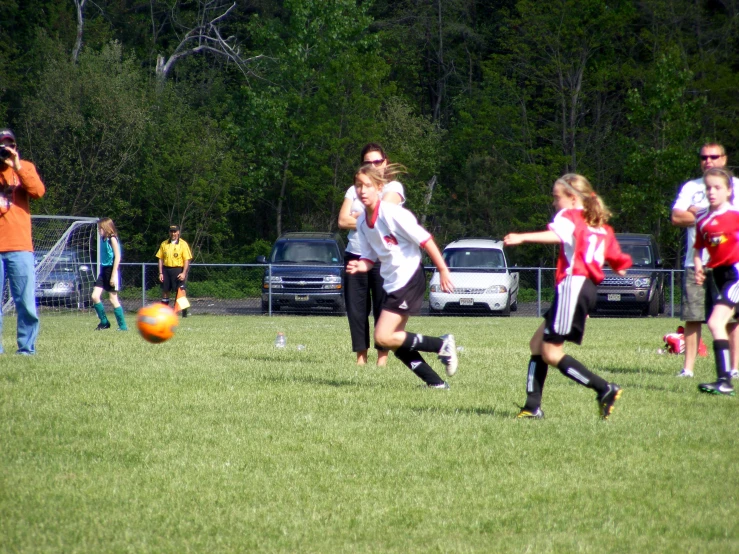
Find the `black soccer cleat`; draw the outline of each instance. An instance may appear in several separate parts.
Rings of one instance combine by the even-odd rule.
[[[104,324],[101,321],[95,329],[97,331],[110,329],[112,327],[111,326],[110,322]]]
[[[729,381],[724,380],[720,380],[714,383],[703,383],[698,385],[698,389],[702,392],[713,394],[731,396],[735,396],[735,389]]]
[[[539,407],[533,410],[525,407],[522,407],[519,413],[517,414],[516,419],[544,419],[544,414],[543,410]]]
[[[622,395],[622,389],[616,384],[609,383],[606,390],[603,394],[598,396],[597,400],[601,417],[606,420],[608,419],[612,412],[616,401],[619,400]]]

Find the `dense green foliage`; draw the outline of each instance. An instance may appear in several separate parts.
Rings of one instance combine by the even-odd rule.
[[[384,143],[392,160],[405,164],[408,207],[419,215],[442,244],[461,236],[501,236],[509,231],[541,228],[551,216],[549,193],[554,178],[573,170],[589,176],[615,213],[612,223],[618,231],[655,233],[668,266],[677,266],[681,233],[669,223],[669,209],[679,185],[699,172],[697,149],[708,139],[724,143],[731,157],[739,151],[739,31],[739,4],[714,0],[558,0],[550,3],[527,0],[148,0],[11,0],[3,3],[0,25],[0,124],[15,128],[23,154],[37,164],[50,192],[33,207],[39,213],[113,217],[122,232],[129,260],[148,261],[169,222],[180,223],[200,262],[252,262],[252,254],[285,230],[336,230],[338,209],[366,141]],[[525,265],[552,264],[554,249],[541,246],[512,252],[513,261]]]
[[[415,318],[411,328],[431,334],[453,331],[464,349],[449,391],[429,390],[392,356],[387,367],[355,367],[344,318],[194,316],[182,322],[173,340],[160,345],[147,344],[134,332],[94,332],[95,315],[44,316],[37,357],[3,356],[0,374],[0,552],[175,552],[500,552],[686,552],[727,553],[739,550],[739,523],[735,515],[739,488],[737,399],[699,394],[695,381],[714,376],[711,358],[698,358],[696,379],[676,379],[680,358],[655,354],[662,334],[678,325],[675,320],[591,319],[585,344],[571,350],[579,359],[625,389],[609,422],[599,420],[593,393],[552,370],[545,386],[543,421],[518,421],[514,417],[524,397],[529,337],[541,320],[533,318]],[[14,335],[13,317],[6,320],[5,347],[10,351]],[[285,351],[272,346],[278,330],[288,335]]]

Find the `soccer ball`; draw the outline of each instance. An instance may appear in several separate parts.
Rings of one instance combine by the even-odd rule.
[[[169,307],[160,303],[155,303],[143,307],[138,311],[137,318],[137,327],[142,337],[147,341],[153,343],[161,343],[166,341],[173,337],[178,324],[178,319],[174,311]]]

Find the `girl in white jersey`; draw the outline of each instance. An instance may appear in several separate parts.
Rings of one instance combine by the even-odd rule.
[[[375,326],[376,326],[385,296],[380,269],[380,264],[376,264],[369,272],[346,276],[344,290],[345,303],[353,350],[356,354],[358,365],[366,365],[370,339],[369,313],[373,312]],[[347,247],[344,255],[345,265],[360,258],[359,238],[356,231],[357,217],[365,210],[357,195],[356,189],[353,184],[346,192],[338,217],[338,228],[349,230]],[[372,164],[383,174],[389,162],[382,146],[376,143],[368,143],[362,150],[360,156],[360,164]],[[394,179],[383,187],[382,201],[403,205],[405,196],[402,184]],[[376,346],[378,354],[377,366],[386,366],[388,351]]]
[[[365,210],[357,219],[357,233],[360,240],[361,258],[347,263],[347,273],[351,275],[371,270],[376,262],[380,262],[386,296],[374,333],[375,344],[383,348],[394,351],[397,357],[431,388],[449,389],[448,385],[425,361],[419,352],[436,352],[450,377],[457,369],[457,354],[453,334],[440,337],[429,337],[404,331],[409,315],[420,312],[426,285],[424,270],[421,264],[421,254],[420,247],[424,248],[439,272],[442,291],[453,292],[449,271],[437,246],[428,232],[419,225],[414,215],[402,207],[381,201],[383,186],[391,179],[398,167],[390,166],[382,173],[371,164],[361,166],[355,177],[355,187]]]

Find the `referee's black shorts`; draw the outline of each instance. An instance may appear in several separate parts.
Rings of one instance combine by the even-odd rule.
[[[161,286],[161,290],[164,292],[174,291],[179,288],[185,289],[185,281],[178,281],[177,276],[182,273],[185,267],[173,267],[163,266],[163,280]]]

